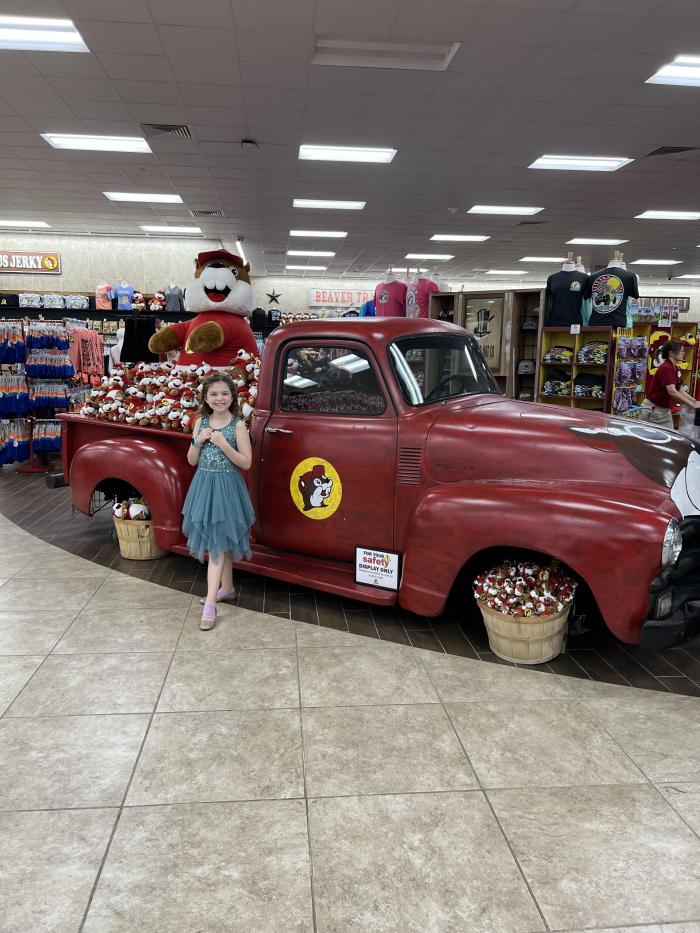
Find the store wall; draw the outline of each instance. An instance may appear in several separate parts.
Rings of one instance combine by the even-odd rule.
[[[163,287],[171,280],[183,286],[193,277],[194,258],[200,251],[219,247],[221,243],[201,239],[159,238],[8,234],[3,232],[0,236],[0,250],[32,250],[61,252],[62,275],[38,275],[0,274],[0,289],[13,292],[28,291],[70,291],[91,294],[100,280],[115,285],[123,279],[147,293]]]

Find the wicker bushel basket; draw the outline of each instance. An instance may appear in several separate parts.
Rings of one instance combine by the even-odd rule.
[[[156,546],[152,521],[132,520],[124,520],[113,516],[114,523],[122,557],[134,560],[150,560],[166,556],[168,552]]]
[[[528,618],[516,617],[501,613],[479,604],[488,634],[490,648],[500,658],[522,664],[537,664],[546,662],[556,657],[564,651],[568,617],[570,609],[570,604],[560,613]]]

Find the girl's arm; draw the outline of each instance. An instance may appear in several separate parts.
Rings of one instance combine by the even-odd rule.
[[[201,418],[198,418],[193,428],[192,441],[188,449],[187,456],[188,463],[193,466],[197,466],[200,457],[201,447],[196,446],[194,442],[200,430],[201,422]]]
[[[225,439],[223,435],[219,432],[214,432],[210,438],[211,442],[215,444],[240,470],[249,470],[252,460],[252,453],[249,435],[245,424],[243,420],[239,420],[236,426],[236,441],[238,449],[234,449]]]

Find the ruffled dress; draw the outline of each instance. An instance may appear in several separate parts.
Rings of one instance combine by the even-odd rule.
[[[187,538],[187,545],[191,554],[203,563],[205,552],[216,560],[222,553],[230,554],[235,561],[251,557],[249,531],[255,520],[252,504],[243,478],[239,470],[217,446],[207,440],[201,449],[198,467],[187,494],[183,507],[183,531]],[[236,425],[239,419],[235,417],[221,432],[229,444],[236,450]],[[204,417],[200,428],[209,427],[209,419]]]

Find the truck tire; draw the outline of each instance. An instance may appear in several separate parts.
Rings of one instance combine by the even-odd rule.
[[[64,487],[68,484],[65,481],[64,472],[61,470],[55,470],[46,474],[45,480],[47,487],[51,489],[56,488]]]

